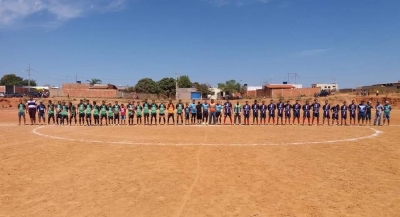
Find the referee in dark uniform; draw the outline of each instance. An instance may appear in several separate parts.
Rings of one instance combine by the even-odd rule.
[[[36,114],[37,106],[36,102],[31,95],[30,98],[27,102],[27,106],[26,107],[28,111],[28,113],[30,117],[31,125],[35,125],[36,123]]]

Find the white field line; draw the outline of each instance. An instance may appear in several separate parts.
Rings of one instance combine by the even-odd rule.
[[[58,136],[46,135],[37,131],[45,126],[41,126],[36,128],[32,130],[32,133],[42,137],[67,141],[84,142],[90,143],[111,144],[139,145],[146,146],[285,146],[298,145],[321,144],[329,144],[345,142],[352,142],[360,140],[368,139],[376,137],[384,132],[377,130],[373,128],[368,128],[374,132],[367,136],[353,138],[336,140],[316,141],[299,142],[287,143],[256,143],[250,144],[240,143],[224,144],[202,143],[144,143],[140,142],[120,141],[105,141],[93,140],[81,139],[67,138]]]

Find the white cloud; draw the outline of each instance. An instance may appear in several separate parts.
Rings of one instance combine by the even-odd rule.
[[[325,53],[329,51],[331,49],[312,49],[308,50],[304,50],[298,53],[300,54],[297,55],[302,56],[309,56]]]
[[[41,14],[46,13],[51,16],[46,16],[46,20],[42,21],[45,23],[63,22],[67,20],[79,17],[91,12],[101,12],[115,10],[123,6],[126,0],[0,0],[0,26],[9,26],[17,24],[26,20],[36,14]]]

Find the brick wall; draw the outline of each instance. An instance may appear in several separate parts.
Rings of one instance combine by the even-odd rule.
[[[70,84],[64,84],[62,85],[63,95],[66,96],[74,97],[83,98],[116,98],[118,90],[114,89],[90,89],[90,85],[88,84],[77,84],[74,83]]]
[[[6,90],[5,86],[0,86],[0,93],[5,93],[6,91]]]

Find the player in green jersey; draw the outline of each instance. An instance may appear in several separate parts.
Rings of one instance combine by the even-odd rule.
[[[26,105],[22,103],[22,101],[20,98],[18,106],[16,107],[18,107],[18,111],[19,125],[21,125],[21,120],[23,117],[24,121],[24,126],[26,123],[26,119],[25,115],[26,111]],[[54,119],[53,120],[54,122]]]
[[[118,101],[115,101],[115,103],[113,107],[114,115],[114,125],[119,125],[120,123],[120,104],[119,106]]]
[[[177,126],[179,123],[179,118],[181,121],[181,125],[183,125],[183,115],[184,105],[180,99],[176,105],[177,117]]]
[[[143,109],[144,121],[144,125],[148,125],[149,124],[149,120],[150,106],[147,99],[145,99],[143,105]]]
[[[57,101],[59,102],[56,104],[56,124],[59,125],[62,118],[61,113],[61,109],[62,105],[61,101]]]
[[[94,125],[97,126],[100,124],[100,120],[99,116],[100,112],[100,108],[97,104],[96,101],[93,101],[93,111]]]
[[[105,119],[107,125],[107,105],[106,105],[104,100],[103,100],[101,105],[100,106],[100,126],[104,125],[103,124],[103,119]]]
[[[139,101],[138,101],[135,109],[136,111],[137,121],[137,125],[141,125],[142,123],[142,113],[143,107],[141,106]]]
[[[129,99],[127,107],[128,113],[128,123],[129,125],[133,125],[134,123],[134,103],[135,103],[133,100],[133,105]]]
[[[157,114],[158,106],[155,101],[156,100],[152,100],[152,104],[150,105],[151,115],[150,124],[153,125],[153,118],[154,120],[154,124],[157,125]]]
[[[165,113],[166,107],[163,101],[164,100],[162,100],[159,106],[159,124],[161,124],[161,119],[163,119],[163,124],[164,126],[166,122]]]
[[[79,125],[81,126],[85,124],[85,114],[86,104],[82,101],[84,100],[80,100],[80,103],[78,105],[78,109],[79,121]]]
[[[87,100],[86,103],[85,108],[85,112],[86,122],[87,126],[91,126],[92,124],[92,112],[93,106],[91,105],[89,100]]]
[[[70,127],[72,124],[72,123],[73,118],[76,126],[77,123],[77,117],[76,119],[77,111],[76,106],[72,104],[72,101],[71,103],[70,101],[69,106],[70,115],[69,122]]]
[[[114,112],[113,111],[113,105],[112,107],[111,103],[109,103],[107,108],[108,120],[108,124],[106,120],[106,125],[109,126],[107,125],[112,125],[113,123]]]
[[[64,100],[62,103],[60,115],[61,115],[61,122],[60,124],[64,125],[66,123],[68,126],[68,110],[69,110],[68,106]]]
[[[50,119],[54,120],[53,121],[53,126],[55,123],[54,114],[55,106],[52,102],[52,100],[50,100],[49,99],[47,108],[48,114],[48,126],[50,123]]]

